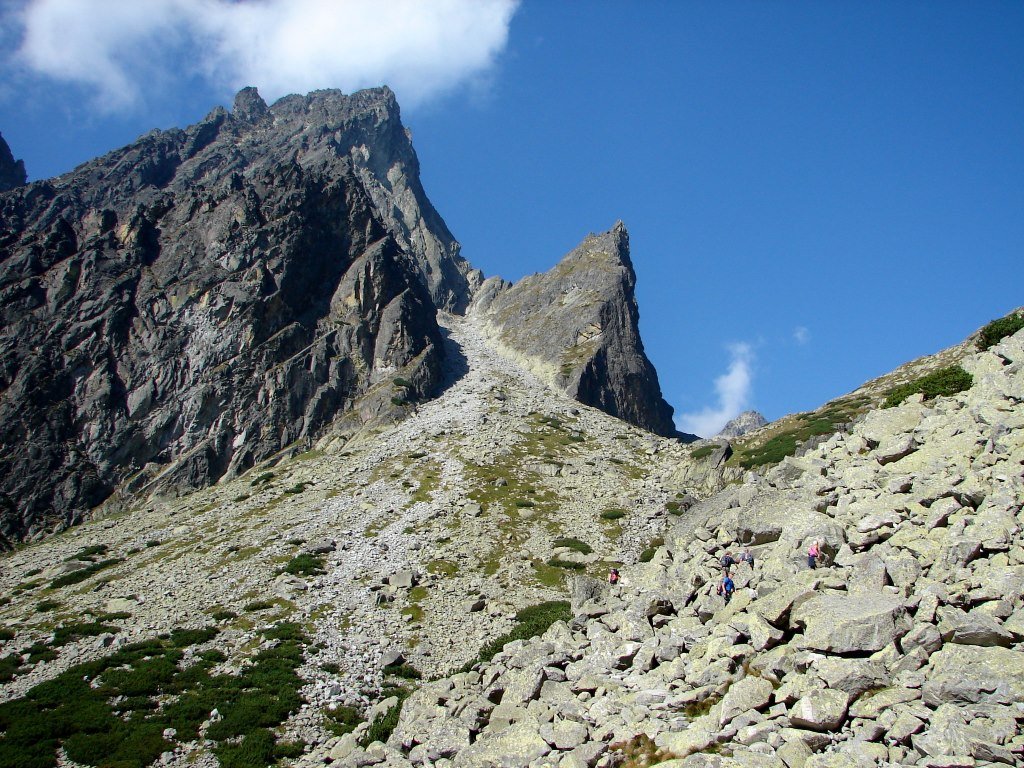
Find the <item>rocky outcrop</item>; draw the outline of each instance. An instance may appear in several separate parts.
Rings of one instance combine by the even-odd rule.
[[[26,169],[22,160],[15,160],[9,146],[0,133],[0,192],[4,192],[26,184],[27,178]]]
[[[621,221],[613,229],[600,235],[590,235],[551,271],[526,277],[513,285],[494,277],[486,281],[476,294],[471,311],[484,317],[501,346],[545,381],[583,403],[661,435],[676,435],[671,408],[663,398],[655,369],[645,355],[638,327],[638,311],[634,293],[636,278],[630,258],[628,235]]]
[[[767,419],[760,413],[754,410],[749,410],[741,413],[726,424],[723,428],[715,437],[727,439],[739,437],[764,426],[768,423]]]
[[[269,108],[252,88],[240,92],[231,112],[219,109],[185,130],[157,131],[59,178],[18,187],[0,197],[0,473],[0,535],[9,543],[79,519],[128,479],[127,489],[201,485],[246,468],[290,444],[314,439],[342,411],[359,407],[360,420],[398,416],[406,399],[428,396],[439,382],[441,347],[434,304],[457,307],[466,301],[468,265],[419,186],[416,160],[392,93],[386,87],[347,96],[333,90],[286,97]],[[398,399],[391,383],[397,376],[407,383]]]
[[[1019,723],[1024,694],[1024,548],[1021,544],[1024,490],[1024,330],[990,349],[961,360],[975,382],[966,392],[925,402],[917,395],[895,408],[875,411],[797,459],[788,458],[761,476],[753,474],[690,510],[647,565],[623,570],[624,585],[575,605],[576,619],[555,625],[535,641],[510,643],[490,661],[463,674],[426,684],[406,702],[398,727],[386,745],[373,745],[383,766],[450,765],[590,766],[619,764],[613,755],[656,753],[660,764],[676,766],[803,766],[1020,764],[1024,749]],[[730,603],[717,594],[721,552],[751,547],[755,564],[741,563],[732,570],[737,591]],[[824,553],[816,569],[807,568],[806,547],[818,540]],[[904,443],[912,435],[913,449],[893,459],[884,447]]]

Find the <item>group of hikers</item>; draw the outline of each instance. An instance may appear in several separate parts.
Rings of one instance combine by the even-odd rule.
[[[735,592],[735,585],[731,577],[732,565],[747,562],[753,570],[754,564],[754,556],[749,547],[735,558],[730,550],[721,557],[722,577],[717,588],[717,594],[723,597],[727,605]],[[821,556],[821,549],[819,540],[814,540],[808,549],[807,556],[808,567],[813,570]]]
[[[735,592],[735,584],[731,577],[731,570],[733,566],[742,563],[749,563],[752,570],[755,562],[754,554],[748,546],[738,556],[734,557],[732,552],[728,551],[721,557],[722,577],[717,588],[717,594],[723,597],[726,604],[730,602]],[[807,552],[808,567],[813,570],[821,556],[821,549],[819,540],[813,540]],[[620,583],[621,578],[617,568],[611,568],[608,577],[609,584],[614,586]]]

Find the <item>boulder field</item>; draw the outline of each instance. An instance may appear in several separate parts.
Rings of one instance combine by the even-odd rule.
[[[966,357],[961,364],[975,379],[969,391],[924,402],[919,394],[894,408],[876,410],[808,452],[734,484],[696,506],[675,524],[651,562],[623,569],[624,581],[615,587],[577,579],[571,622],[557,622],[540,638],[510,643],[487,664],[422,686],[405,702],[397,726],[386,742],[357,746],[365,726],[304,756],[301,765],[572,767],[655,764],[669,767],[832,768],[877,765],[916,765],[940,768],[994,764],[1020,765],[1024,754],[1024,548],[1021,544],[1024,444],[1024,331],[987,350]],[[733,566],[736,594],[728,604],[717,593],[722,553],[750,547],[755,563]],[[809,569],[805,550],[816,539],[824,552],[816,569]]]

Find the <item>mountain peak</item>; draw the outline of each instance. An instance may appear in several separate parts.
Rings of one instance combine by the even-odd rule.
[[[254,124],[265,120],[270,117],[270,110],[264,99],[260,96],[256,87],[250,86],[242,89],[236,94],[233,105],[232,114],[235,119],[247,123]]]
[[[28,179],[23,160],[15,160],[9,146],[0,133],[0,192],[6,191],[24,185]]]
[[[762,414],[755,410],[748,410],[741,413],[729,421],[715,437],[722,438],[734,438],[742,436],[765,425],[769,422]]]
[[[675,436],[671,406],[663,399],[655,369],[646,356],[639,331],[639,315],[634,292],[636,277],[630,257],[628,233],[621,221],[604,233],[590,235],[547,273],[531,275],[510,286],[492,278],[487,288],[480,291],[471,310],[481,315],[502,344],[515,350],[539,377],[578,400],[657,434]]]

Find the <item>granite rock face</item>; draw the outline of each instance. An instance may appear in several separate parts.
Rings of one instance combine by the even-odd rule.
[[[415,157],[392,93],[386,87],[346,96],[334,90],[284,98],[270,107],[249,87],[238,94],[232,112],[219,108],[186,130],[155,131],[62,177],[14,188],[0,196],[0,443],[0,543],[9,544],[78,520],[129,478],[128,490],[198,486],[240,471],[290,444],[313,439],[343,411],[355,412],[359,421],[398,417],[392,382],[398,375],[410,383],[405,397],[427,397],[438,384],[442,351],[434,304],[455,309],[467,302],[470,272],[448,230],[422,194]]]
[[[743,412],[728,422],[716,436],[718,438],[736,438],[760,428],[768,423],[767,419],[760,413],[754,410],[749,410]]]
[[[470,311],[483,316],[502,349],[551,385],[578,400],[655,433],[668,436],[675,435],[671,406],[663,399],[655,369],[645,355],[638,327],[638,311],[634,293],[636,278],[630,257],[628,234],[621,221],[610,232],[589,236],[549,272],[526,277],[513,285],[491,277],[477,291]]]
[[[22,160],[15,160],[9,146],[0,133],[0,192],[8,191],[25,184],[27,179],[26,169]]]

